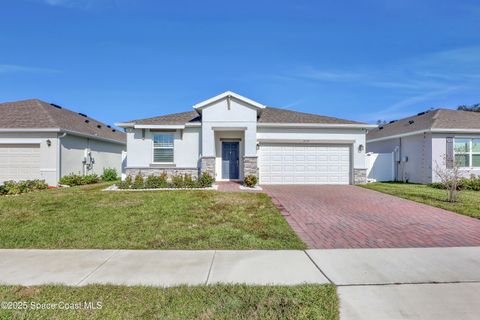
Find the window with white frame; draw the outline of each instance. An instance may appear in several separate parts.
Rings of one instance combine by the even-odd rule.
[[[456,164],[460,167],[467,168],[476,167],[480,167],[480,138],[456,138],[455,141],[455,148],[454,146]]]
[[[173,163],[174,157],[174,132],[163,132],[161,133],[153,133],[153,162],[158,163]]]

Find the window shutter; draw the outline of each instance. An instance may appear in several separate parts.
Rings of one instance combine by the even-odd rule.
[[[454,167],[454,138],[452,137],[447,137],[446,140],[446,166],[449,170],[450,169]]]

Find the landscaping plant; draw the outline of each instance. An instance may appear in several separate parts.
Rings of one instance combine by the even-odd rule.
[[[39,190],[43,190],[48,188],[48,184],[43,180],[27,180],[23,181],[7,181],[2,185],[0,185],[0,195],[16,195],[28,192]]]
[[[101,178],[102,181],[115,181],[119,179],[117,172],[114,168],[104,168]]]
[[[70,174],[62,177],[59,182],[61,185],[76,186],[90,184],[98,183],[100,181],[100,177],[98,175],[94,174],[86,175],[84,176],[72,173]]]
[[[448,195],[448,201],[453,203],[457,201],[457,198],[459,190],[458,188],[461,178],[461,174],[460,169],[456,161],[453,161],[453,165],[450,167],[447,166],[446,155],[443,158],[443,165],[439,166],[437,162],[434,171],[435,173],[442,183],[446,188]]]
[[[167,178],[167,173],[163,172],[160,176],[151,175],[144,179],[139,172],[133,179],[130,175],[123,181],[117,184],[119,189],[146,189],[169,188],[183,188],[187,189],[196,188],[208,188],[212,186],[214,179],[208,173],[204,173],[195,180],[190,174],[183,174],[172,176],[169,182]]]
[[[247,175],[244,179],[244,183],[247,187],[252,188],[254,188],[257,184],[257,177],[253,175]]]

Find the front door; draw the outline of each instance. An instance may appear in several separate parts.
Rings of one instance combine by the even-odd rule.
[[[239,179],[239,142],[232,142],[222,141],[222,179]]]

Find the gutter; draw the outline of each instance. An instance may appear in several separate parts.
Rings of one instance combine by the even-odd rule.
[[[364,129],[368,129],[377,128],[377,125],[365,124],[333,124],[311,123],[257,123],[257,127],[265,127],[296,128],[341,128]]]
[[[399,138],[411,136],[426,133],[476,133],[480,134],[480,129],[470,129],[452,128],[454,129],[446,128],[435,128],[431,129],[428,129],[415,131],[406,133],[388,136],[383,137],[374,139],[368,139],[367,137],[367,143],[373,142],[382,141]]]
[[[64,132],[62,134],[57,137],[58,141],[57,148],[57,173],[56,171],[57,185],[60,181],[61,175],[61,149],[62,145],[61,143],[61,139],[65,137],[67,134],[68,133]]]

